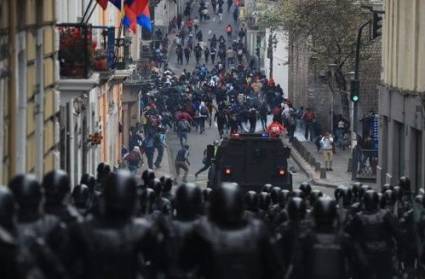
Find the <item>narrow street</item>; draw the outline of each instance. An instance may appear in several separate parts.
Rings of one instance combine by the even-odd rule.
[[[195,172],[202,167],[203,152],[208,144],[212,144],[215,140],[219,139],[219,136],[216,124],[213,122],[211,127],[207,126],[204,134],[199,134],[199,132],[193,131],[189,134],[188,143],[190,146],[190,155],[189,159],[191,163],[188,178],[188,182],[194,182],[202,186],[205,186],[208,178],[208,170],[202,173],[195,179]],[[228,23],[234,25],[231,9],[229,14],[225,8],[224,11],[223,22],[219,22],[218,16],[214,15],[211,7],[209,7],[210,16],[212,15],[210,20],[200,23],[200,28],[204,35],[204,41],[215,33],[218,38],[221,35],[225,36],[225,27]],[[180,144],[176,133],[170,132],[167,139],[170,173],[175,176],[174,159],[180,146]],[[170,69],[179,75],[185,68],[187,71],[191,71],[197,66],[193,54],[188,65],[178,65],[175,51],[175,47],[172,47],[170,52],[168,65]],[[288,161],[289,169],[293,171],[293,184],[295,188],[303,182],[309,181],[308,176],[291,157]],[[324,187],[316,186],[316,188],[326,194],[331,195],[334,189]],[[261,124],[258,120],[257,127],[257,132],[261,132]],[[209,65],[207,63],[208,68],[211,68],[211,60]],[[234,26],[234,30],[238,30],[238,27]],[[269,122],[271,121],[271,117],[269,117]],[[204,62],[203,57],[201,63]],[[197,9],[195,5],[195,12]]]

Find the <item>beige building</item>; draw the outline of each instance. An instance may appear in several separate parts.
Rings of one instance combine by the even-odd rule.
[[[379,186],[385,183],[397,184],[399,176],[405,175],[411,178],[413,187],[424,187],[425,183],[425,52],[425,0],[385,0],[385,11],[383,37],[383,72],[382,79],[383,85],[380,89],[379,100],[379,113],[381,118],[380,131],[378,179]]]
[[[56,55],[54,28],[55,21],[54,12],[54,0],[25,0],[7,1],[1,0],[0,5],[0,161],[0,183],[6,183],[10,177],[18,173],[27,172],[34,172],[40,177],[46,172],[59,166],[58,145],[58,95],[55,89],[55,83],[57,78]]]

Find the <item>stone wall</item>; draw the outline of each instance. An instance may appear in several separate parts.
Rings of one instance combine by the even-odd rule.
[[[330,129],[331,104],[332,96],[328,85],[326,79],[327,70],[315,65],[315,61],[311,59],[308,40],[300,38],[289,42],[289,98],[296,107],[303,106],[312,108],[316,113],[318,119],[323,129]],[[361,83],[359,107],[359,120],[371,110],[376,112],[378,107],[378,91],[377,87],[380,83],[381,75],[381,44],[380,39],[371,43],[365,44],[362,49],[362,53],[365,58],[361,61],[360,74]],[[342,114],[342,108],[341,95],[337,92],[334,96],[334,114]],[[350,72],[350,68],[354,70],[354,63],[346,68],[346,73]],[[363,39],[367,42],[368,34],[366,34]]]

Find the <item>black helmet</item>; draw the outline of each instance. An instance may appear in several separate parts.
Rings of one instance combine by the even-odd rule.
[[[377,192],[373,190],[367,190],[363,196],[363,202],[366,210],[369,211],[373,211],[377,210],[380,204],[379,196]]]
[[[90,196],[90,192],[89,188],[85,185],[84,184],[80,184],[80,185],[75,186],[72,192],[72,198],[75,206],[79,208],[84,207],[85,207],[88,205],[88,201]]]
[[[262,192],[270,193],[272,188],[274,187],[270,184],[265,184],[262,189]]]
[[[307,182],[303,182],[299,187],[299,189],[303,192],[305,197],[309,196],[311,193],[312,189],[311,185]]]
[[[165,179],[163,188],[163,192],[167,193],[171,191],[172,189],[173,183],[173,179],[170,177],[166,176]]]
[[[247,210],[255,212],[258,208],[258,197],[256,192],[254,191],[248,191],[245,195],[244,202],[245,200],[245,206]]]
[[[337,202],[339,202],[342,198],[342,192],[344,188],[347,188],[343,185],[339,185],[335,190],[334,193],[334,197]]]
[[[105,165],[102,161],[101,163],[99,163],[97,167],[97,171],[98,175],[102,175],[104,170]]]
[[[122,215],[123,218],[131,216],[135,208],[137,195],[137,183],[135,179],[128,170],[120,170],[115,173],[111,173],[104,182],[104,193],[105,211],[107,215],[110,214],[115,217],[117,214]]]
[[[360,189],[362,185],[360,182],[354,182],[352,185],[352,192],[355,198],[358,198],[359,197]]]
[[[279,195],[279,206],[282,208],[286,207],[287,204],[290,197],[291,193],[289,190],[285,189],[282,189]]]
[[[322,197],[318,199],[314,205],[314,209],[313,212],[314,218],[316,225],[321,226],[331,226],[334,222],[336,220],[337,214],[337,208],[336,201],[328,197]]]
[[[0,186],[0,226],[10,231],[14,230],[14,219],[16,207],[15,209],[15,203],[13,195],[6,187],[2,186]]]
[[[162,191],[162,184],[159,179],[155,178],[153,181],[153,189],[155,192],[155,194],[158,198],[161,195]]]
[[[211,195],[213,191],[211,188],[208,187],[202,190],[203,195],[203,199],[205,202],[209,202],[211,198]]]
[[[9,183],[8,186],[12,192],[16,201],[19,206],[19,208],[25,210],[25,209],[30,210],[38,211],[43,195],[43,192],[40,184],[35,176],[31,174],[24,174],[15,176]]]
[[[409,178],[405,176],[401,176],[399,181],[399,185],[404,195],[405,194],[410,194],[412,190],[411,187],[411,183]]]
[[[388,190],[392,190],[394,188],[389,184],[384,184],[381,190],[382,193],[384,193]]]
[[[281,191],[281,188],[277,187],[273,187],[271,190],[270,195],[272,204],[278,204],[279,202],[279,195]]]
[[[291,221],[299,221],[305,218],[306,212],[306,206],[305,202],[302,198],[298,197],[293,197],[289,200],[287,212],[288,210],[288,216]]]
[[[423,195],[421,194],[419,194],[415,196],[415,202],[418,204],[422,205],[424,203],[424,199],[425,200]]]
[[[360,188],[359,193],[359,197],[362,199],[365,194],[368,190],[372,190],[371,189],[368,185],[362,185]]]
[[[382,207],[393,206],[395,203],[397,199],[395,194],[393,190],[387,190],[383,193],[382,202],[381,200],[381,205]]]
[[[396,200],[399,200],[399,202],[402,198],[403,194],[402,190],[400,186],[395,186],[393,190]]]
[[[175,207],[177,214],[179,218],[187,219],[191,219],[195,218],[201,214],[203,209],[203,200],[202,193],[201,189],[192,183],[185,183],[187,184],[182,184],[177,188],[176,192],[175,203]]]
[[[148,179],[150,182],[154,181],[155,177],[156,179],[155,173],[152,169],[148,169]]]
[[[96,183],[96,181],[95,177],[87,173],[85,174],[83,174],[80,181],[80,184],[84,184],[85,185],[89,188],[90,191],[93,191],[95,187]]]
[[[149,172],[149,169],[147,169],[143,171],[142,175],[142,179],[145,185],[147,185]]]
[[[314,205],[315,202],[321,197],[323,197],[323,193],[319,190],[318,189],[314,189],[311,194],[310,197],[310,204],[313,205]]]
[[[210,206],[209,215],[209,219],[216,224],[228,227],[237,226],[241,224],[243,219],[244,208],[243,199],[243,195],[238,184],[236,183],[224,183],[212,192]]]
[[[66,172],[62,170],[53,170],[45,175],[43,179],[42,185],[44,189],[45,193],[46,201],[48,203],[62,203],[65,198],[70,192],[71,188],[70,184],[70,180]]]
[[[300,191],[302,190],[296,189],[292,191],[292,197],[297,197],[304,198],[305,196],[304,197],[304,192]]]
[[[268,210],[270,208],[271,202],[271,195],[269,193],[265,192],[261,192],[260,194],[259,192],[258,199],[259,200],[258,205],[259,209],[264,210]]]

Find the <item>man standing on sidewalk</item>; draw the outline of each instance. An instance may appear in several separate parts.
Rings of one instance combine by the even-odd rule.
[[[313,133],[313,123],[316,117],[314,112],[309,108],[308,107],[304,113],[303,118],[305,125],[305,139],[308,140],[308,136],[310,135],[310,139],[312,142],[314,138]]]
[[[175,161],[175,166],[177,177],[176,176],[176,181],[177,181],[180,175],[180,169],[183,169],[185,173],[184,173],[182,181],[187,183],[187,177],[189,170],[190,163],[188,157],[189,159],[189,145],[185,144],[178,152]]]
[[[333,139],[329,132],[325,132],[325,133],[324,137],[320,140],[322,151],[323,149],[323,153],[325,165],[326,170],[331,171],[332,171],[333,150]]]

